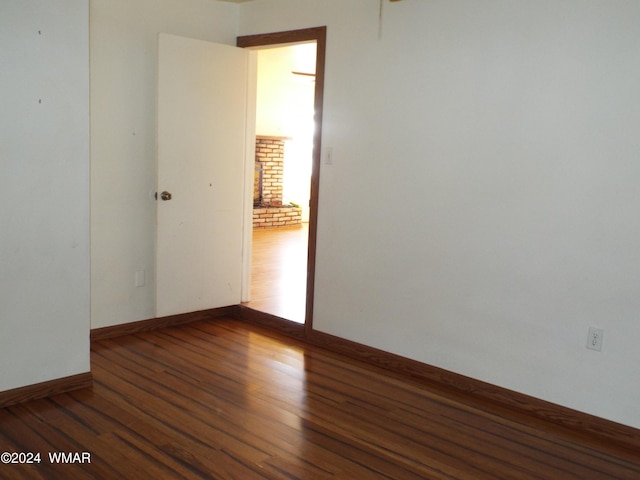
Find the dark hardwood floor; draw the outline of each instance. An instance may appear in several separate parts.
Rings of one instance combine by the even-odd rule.
[[[499,416],[437,394],[417,384],[388,375],[376,369],[233,319],[222,318],[94,342],[92,352],[93,389],[73,392],[0,409],[0,451],[41,453],[40,465],[0,464],[0,479],[194,479],[502,479],[640,479],[640,460],[628,454],[595,448],[588,442],[518,419]],[[48,452],[89,452],[92,463],[62,465],[49,463]]]

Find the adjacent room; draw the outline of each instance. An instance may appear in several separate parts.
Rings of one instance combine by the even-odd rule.
[[[314,125],[314,101],[316,54],[316,42],[267,47],[257,50],[256,149],[256,155],[253,204],[252,267],[250,301],[244,303],[248,307],[299,323],[305,323],[308,245]]]

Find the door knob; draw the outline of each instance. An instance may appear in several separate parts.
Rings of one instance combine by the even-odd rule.
[[[171,193],[167,191],[163,191],[161,194],[161,198],[163,201],[167,201],[172,199],[172,195]]]

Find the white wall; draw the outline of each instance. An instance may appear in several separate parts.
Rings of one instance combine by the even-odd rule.
[[[89,143],[88,0],[0,0],[0,75],[2,79],[0,121],[0,276],[0,391],[8,390],[89,371]]]
[[[155,258],[156,210],[152,194],[156,188],[156,96],[157,36],[161,32],[235,45],[238,5],[207,0],[91,0],[91,80],[92,236],[92,327],[97,328],[155,317]],[[135,287],[135,272],[145,272],[145,286]]]
[[[538,0],[534,1],[412,0],[385,4],[382,38],[378,39],[378,0],[257,0],[240,6],[240,35],[324,25],[328,26],[323,145],[333,147],[334,165],[322,165],[320,197],[314,328],[634,427],[640,427],[640,383],[636,381],[640,339],[640,141],[640,97],[636,86],[640,85],[640,3],[634,0]],[[604,349],[599,353],[585,349],[588,326],[604,327]]]
[[[311,77],[293,75],[291,71],[302,72],[315,72],[315,43],[308,43],[275,48],[262,49],[257,51],[258,70],[256,120],[256,134],[267,136],[286,136],[293,137],[299,134],[300,124],[313,118],[313,107],[314,83]]]

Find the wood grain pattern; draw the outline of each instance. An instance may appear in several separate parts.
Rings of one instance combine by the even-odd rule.
[[[640,452],[640,430],[554,404],[465,376],[345,339],[314,330],[310,332],[298,330],[292,323],[265,313],[241,307],[234,313],[235,317],[249,323],[266,328],[348,357],[354,360],[386,370],[388,374],[416,381],[431,389],[498,413],[504,412],[508,415],[523,417],[523,421],[537,423],[541,422],[550,426],[564,429],[572,434],[583,437],[585,441],[601,447],[609,445],[632,452]]]
[[[259,310],[250,307],[251,303],[246,305],[240,305],[234,314],[234,318],[240,319],[245,322],[269,329],[274,332],[305,341],[309,341],[304,325],[297,322],[287,320],[269,313]]]
[[[601,445],[612,443],[636,453],[640,447],[640,432],[632,428],[580,412],[497,386],[419,362],[320,332],[314,332],[311,337],[313,344],[390,371],[418,381],[428,387],[482,407],[498,412],[511,412],[508,414],[528,417],[529,421],[544,421],[556,427],[563,428],[574,434],[583,435],[586,441],[595,442]]]
[[[202,320],[207,320],[222,316],[227,316],[234,315],[238,307],[236,306],[224,307],[174,315],[144,320],[111,326],[92,329],[90,334],[91,336],[91,341],[94,341],[118,337],[157,329]]]
[[[640,462],[637,457],[594,447],[564,432],[525,422],[519,417],[499,416],[411,381],[320,348],[229,318],[214,319],[94,342],[92,351],[93,389],[62,394],[0,410],[0,443],[5,451],[91,451],[91,464],[77,465],[0,465],[0,478],[16,479],[152,478],[279,479],[640,479]]]
[[[74,375],[14,389],[0,392],[0,408],[32,400],[46,397],[78,389],[90,388],[92,385],[92,376],[90,372]]]

